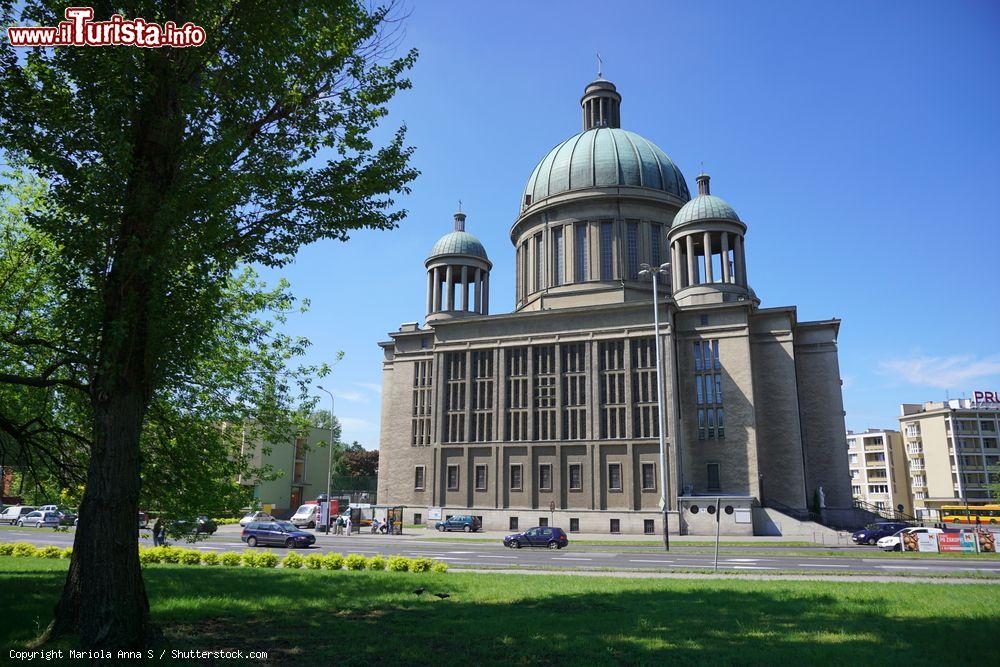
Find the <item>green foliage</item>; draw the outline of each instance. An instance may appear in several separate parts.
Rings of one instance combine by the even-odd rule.
[[[349,570],[361,570],[365,569],[366,563],[366,557],[360,554],[349,554],[344,561],[345,568]]]
[[[241,563],[241,554],[234,552],[225,552],[220,555],[219,559],[222,565],[226,567],[239,567]]]
[[[141,565],[147,565],[162,562],[161,555],[158,549],[140,548],[139,551],[139,560]]]
[[[72,555],[72,547],[67,547],[62,550],[61,558],[66,559],[70,559]]]
[[[304,560],[304,564],[307,569],[316,570],[321,569],[324,564],[324,559],[322,555],[318,554],[308,554]]]
[[[338,570],[342,568],[344,561],[343,554],[332,552],[327,554],[323,558],[323,568],[329,570]]]
[[[58,559],[62,557],[63,550],[58,547],[49,545],[37,550],[36,556],[41,558]]]
[[[242,563],[243,567],[257,567],[259,553],[255,551],[246,550],[242,554]]]
[[[243,563],[245,567],[260,568],[273,568],[277,566],[279,562],[279,557],[274,553],[267,551],[260,551],[256,552],[248,551],[243,553]]]
[[[37,556],[37,548],[32,544],[24,542],[18,542],[14,543],[11,555],[15,557],[20,557],[24,558]]]
[[[178,547],[163,546],[155,548],[160,550],[161,558],[161,562],[171,564],[176,564],[180,562],[184,550]]]
[[[207,566],[216,566],[220,564],[220,559],[219,554],[213,551],[207,551],[201,554],[201,563]]]
[[[435,561],[431,568],[433,572],[438,573],[445,573],[448,571],[448,567],[447,563],[439,561]]]
[[[369,558],[367,562],[366,566],[368,570],[379,571],[384,570],[386,566],[386,559],[379,555],[376,555]]]
[[[6,542],[0,542],[0,556],[11,556],[14,548],[14,543]]]
[[[179,563],[187,565],[199,565],[202,560],[202,555],[199,551],[191,549],[183,549],[180,554]]]
[[[288,569],[302,569],[304,562],[304,558],[295,552],[289,552],[281,562],[281,567]]]
[[[409,570],[410,563],[410,559],[402,556],[391,556],[387,561],[386,568],[388,571],[397,572],[405,572]]]
[[[408,565],[409,572],[429,572],[435,561],[429,558],[424,557],[420,557],[410,561]]]

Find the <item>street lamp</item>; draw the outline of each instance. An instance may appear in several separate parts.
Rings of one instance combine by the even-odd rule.
[[[329,395],[331,399],[330,426],[330,441],[328,447],[328,457],[327,512],[326,531],[328,534],[331,521],[330,511],[331,505],[331,490],[332,468],[332,455],[334,444],[334,422],[335,402],[333,393],[321,386],[317,386],[318,389]]]
[[[670,263],[663,263],[658,267],[652,267],[648,264],[642,263],[640,269],[639,276],[644,277],[648,276],[652,277],[653,294],[654,334],[656,353],[656,371],[658,406],[659,439],[661,482],[661,498],[660,502],[663,513],[663,533],[665,550],[669,552],[668,510],[669,506],[668,502],[666,456],[665,431],[665,416],[661,353],[661,343],[659,319],[658,281],[661,274],[666,274],[670,268]]]

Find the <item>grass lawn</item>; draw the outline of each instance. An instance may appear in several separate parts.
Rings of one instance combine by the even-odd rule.
[[[629,540],[576,539],[569,535],[570,543],[574,545],[609,546],[650,547],[662,551],[663,541],[649,539]],[[822,546],[813,542],[801,541],[789,541],[785,542],[769,541],[720,541],[722,549],[727,546],[752,547],[817,547]],[[456,537],[429,531],[427,537],[421,536],[422,539],[438,541],[459,543],[472,541],[497,543],[502,540],[502,536],[492,537]],[[693,547],[714,547],[715,540],[689,541],[672,540],[670,549]]]
[[[1000,659],[1000,586],[750,581],[692,581],[462,573],[428,574],[231,569],[161,565],[145,569],[154,619],[163,627],[165,650],[267,650],[269,663],[358,665],[407,664],[463,665],[504,661],[509,664],[779,664],[787,660],[805,664],[996,664]],[[20,647],[46,625],[62,584],[67,562],[0,557],[0,607],[7,622],[0,624],[0,646]],[[424,585],[429,591],[419,598],[410,591]],[[429,596],[433,592],[450,592],[447,601]]]

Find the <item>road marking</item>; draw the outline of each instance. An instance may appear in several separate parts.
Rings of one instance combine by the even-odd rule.
[[[883,569],[918,569],[922,570],[931,569],[927,566],[908,566],[894,565],[896,566],[890,565],[884,565],[880,567]]]
[[[469,555],[477,553],[474,551],[449,551],[446,553],[448,553],[456,555]]]
[[[675,561],[669,560],[651,560],[637,559],[633,559],[628,562],[641,563],[654,563],[665,564],[672,563]]]
[[[507,556],[487,555],[483,555],[480,557],[484,558],[503,559],[513,559],[515,560],[519,557],[513,556]]]
[[[801,567],[829,568],[849,568],[849,565],[839,565],[831,564],[827,565],[821,564],[803,564],[801,563],[796,566]]]
[[[732,565],[732,569],[743,569],[764,570],[769,570],[777,568],[761,566],[737,565],[733,566]]]
[[[555,556],[557,557],[553,557],[553,560],[568,560],[585,561],[589,561],[593,560],[592,558],[570,557],[564,557],[566,556],[561,557]]]
[[[731,562],[754,563],[759,561],[761,559],[753,558],[728,558],[725,562]]]

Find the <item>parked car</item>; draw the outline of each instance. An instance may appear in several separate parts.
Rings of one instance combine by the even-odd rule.
[[[862,544],[875,545],[879,539],[892,535],[909,526],[905,523],[899,522],[878,522],[868,525],[864,529],[856,531],[852,535],[852,540],[857,544]]]
[[[177,536],[190,535],[190,533],[211,535],[215,533],[217,529],[217,523],[205,515],[200,515],[193,520],[183,519],[177,520],[170,522],[167,529],[169,534]]]
[[[314,502],[301,505],[297,510],[290,520],[292,524],[298,527],[315,528],[318,515],[318,510],[319,506]]]
[[[48,511],[58,511],[58,506],[53,504],[48,505],[44,505],[37,508],[37,511],[45,512]]]
[[[944,531],[938,528],[930,527],[909,527],[899,531],[893,535],[881,538],[877,542],[878,548],[885,551],[902,551],[901,543],[904,534],[919,534],[923,533],[930,534],[942,534]]]
[[[44,512],[36,510],[20,517],[15,524],[20,527],[26,526],[41,527],[55,527],[60,525],[60,514],[55,511],[46,511]]]
[[[257,511],[246,514],[239,522],[240,526],[245,527],[254,521],[270,521],[274,520],[274,517],[263,511]]]
[[[482,528],[480,520],[477,517],[469,515],[461,515],[451,517],[435,523],[435,528],[440,532],[458,530],[466,532],[478,532]]]
[[[64,526],[76,525],[77,518],[76,514],[67,509],[63,509],[61,510],[57,510],[57,514],[59,514],[60,520],[60,524]]]
[[[241,540],[247,543],[248,547],[255,547],[259,545],[282,545],[288,548],[303,547],[308,547],[315,543],[316,539],[314,535],[301,530],[289,521],[253,521],[244,528],[241,535]]]
[[[517,549],[523,546],[532,547],[546,547],[552,549],[560,549],[568,545],[568,537],[563,529],[556,527],[536,527],[522,532],[506,536],[503,540],[504,546]]]
[[[13,506],[5,509],[1,515],[0,513],[0,523],[6,523],[12,525],[16,524],[21,517],[35,511],[35,507],[29,506]]]

